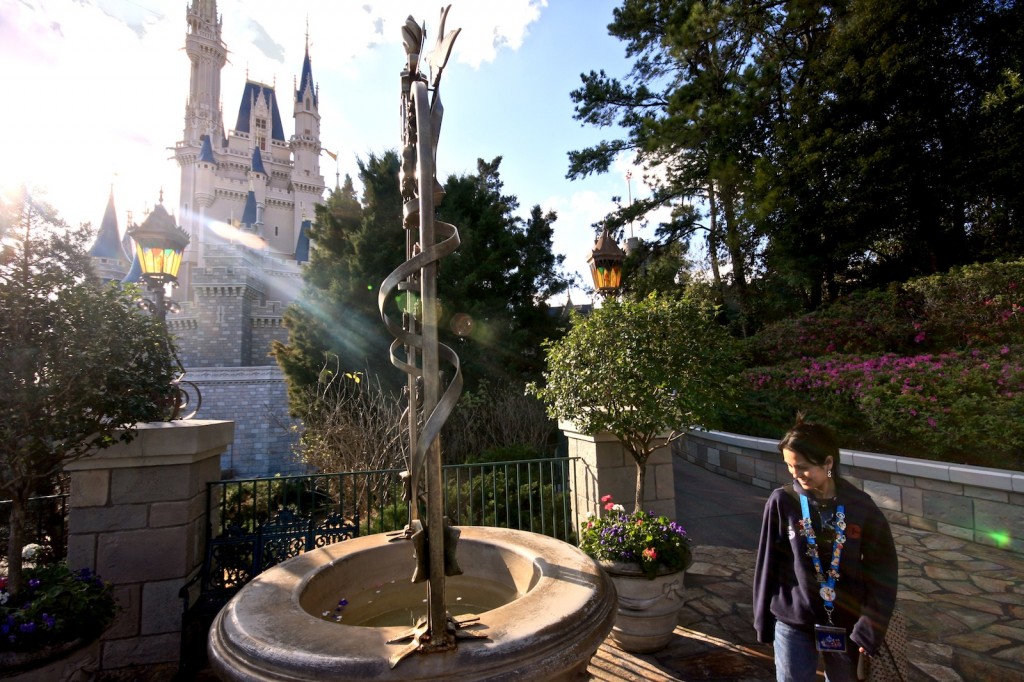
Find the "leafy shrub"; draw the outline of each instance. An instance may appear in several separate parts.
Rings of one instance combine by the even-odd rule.
[[[976,347],[1020,343],[1024,325],[1024,261],[1007,263],[994,262],[955,268],[944,274],[910,280],[903,286],[907,296],[917,299],[921,308],[921,330],[934,347],[943,348]]]
[[[49,645],[72,641],[76,639],[90,640],[98,636],[110,624],[117,612],[117,606],[112,587],[87,569],[72,571],[64,562],[25,569],[26,587],[15,600],[7,591],[7,577],[0,578],[0,651],[34,651]]]
[[[785,425],[796,411],[811,410],[817,419],[829,423],[838,433],[845,447],[880,450],[888,453],[978,465],[1024,469],[1024,422],[1018,416],[1024,413],[1024,367],[1020,361],[1022,347],[1004,347],[912,356],[889,354],[874,356],[834,356],[793,361],[772,367],[747,370],[744,375],[747,389],[739,407],[726,420],[735,430],[774,437],[782,434],[754,430],[751,422]]]
[[[815,313],[770,325],[746,342],[745,387],[736,405],[722,417],[727,429],[765,437],[780,437],[798,411],[809,411],[835,429],[844,446],[924,458],[1024,470],[1024,423],[1019,417],[1024,407],[1024,379],[1019,358],[1024,345],[1024,299],[1019,288],[1024,280],[1024,261],[1009,263],[989,263],[954,269],[947,274],[918,278],[836,304]]]

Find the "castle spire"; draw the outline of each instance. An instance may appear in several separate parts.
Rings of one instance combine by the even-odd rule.
[[[93,257],[120,260],[128,260],[122,248],[121,238],[115,208],[113,190],[113,183],[111,186],[108,201],[96,239],[88,254]]]
[[[307,92],[311,98],[312,106],[318,109],[318,93],[313,79],[312,72],[311,61],[309,51],[308,20],[307,23],[307,29],[305,51],[301,75],[299,80],[299,84],[295,94],[295,103],[302,103]]]

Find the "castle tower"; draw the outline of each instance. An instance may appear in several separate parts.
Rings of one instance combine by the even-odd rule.
[[[319,93],[313,79],[307,34],[304,59],[301,75],[293,102],[293,115],[295,122],[295,133],[291,139],[290,144],[295,162],[292,170],[291,183],[299,203],[299,210],[295,214],[294,232],[297,241],[302,232],[302,221],[313,218],[314,206],[322,195],[325,186],[319,163],[321,151],[320,134]]]
[[[301,264],[308,260],[308,230],[326,188],[318,160],[321,153],[319,95],[312,73],[308,34],[300,74],[295,86],[292,105],[294,133],[287,137],[275,86],[249,77],[243,85],[233,128],[226,129],[221,100],[221,76],[228,50],[221,38],[223,22],[218,15],[216,0],[190,0],[186,13],[187,25],[185,45],[190,67],[190,82],[182,137],[174,149],[181,172],[179,222],[191,237],[179,274],[181,312],[167,320],[178,339],[179,353],[187,368],[268,366],[274,363],[267,355],[273,339],[285,340],[288,332],[280,325],[281,312],[301,288]]]
[[[89,252],[94,271],[99,280],[104,284],[110,281],[120,281],[128,271],[131,265],[123,246],[122,238],[118,227],[113,194],[113,187],[111,187],[108,203],[95,241]]]

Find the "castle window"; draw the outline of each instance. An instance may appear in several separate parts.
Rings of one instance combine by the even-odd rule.
[[[308,95],[305,99],[305,110],[309,112],[311,104],[309,96],[308,98]]]
[[[275,225],[274,230],[274,237],[279,236],[279,227]]]

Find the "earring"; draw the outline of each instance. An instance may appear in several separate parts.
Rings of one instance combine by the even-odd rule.
[[[828,470],[827,471],[827,476],[828,478],[832,478],[832,470],[830,469]]]

